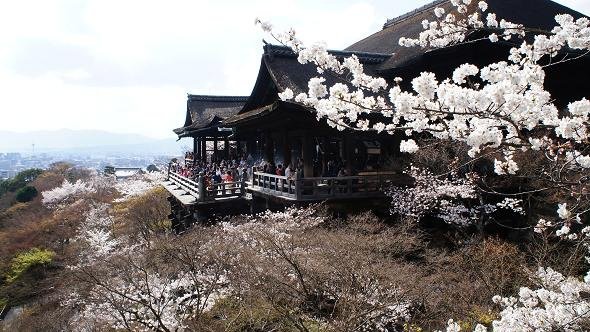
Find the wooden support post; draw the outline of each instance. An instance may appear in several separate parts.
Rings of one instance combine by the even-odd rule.
[[[197,157],[197,153],[199,146],[199,142],[197,137],[194,137],[193,140],[193,161],[196,161]]]
[[[353,147],[352,140],[349,136],[350,135],[344,135],[343,142],[344,157],[343,155],[345,169],[347,170],[348,174],[348,175],[352,175],[352,151]]]
[[[205,189],[204,178],[202,174],[200,174],[198,180],[198,196],[199,196],[197,200],[200,201],[204,201],[205,199]]]
[[[213,153],[212,162],[216,162],[218,157],[218,142],[217,137],[214,137],[213,144],[214,142],[214,146]]]
[[[291,148],[289,139],[288,132],[285,128],[282,133],[283,145],[283,152],[284,166],[283,164],[284,170],[290,163],[291,165]]]
[[[200,147],[199,151],[200,153],[199,157],[201,161],[206,162],[207,157],[206,148],[206,138],[201,138],[200,141]]]
[[[304,177],[314,177],[313,170],[313,148],[314,150],[313,140],[309,132],[306,132],[303,137],[302,143],[302,147],[303,169]]]
[[[248,140],[246,143],[246,152],[247,156],[249,154],[255,157],[257,150],[256,146],[257,144],[255,140]]]
[[[228,160],[230,159],[230,148],[229,139],[226,137],[224,140],[224,149],[225,159]]]
[[[328,147],[329,143],[328,139],[326,137],[322,138],[323,149],[321,149],[322,154],[321,155],[321,172],[320,176],[324,176],[327,172],[328,156]]]
[[[243,145],[241,141],[236,141],[236,143],[238,159],[241,159],[243,156]]]
[[[269,163],[274,163],[274,143],[271,136],[269,131],[265,131],[265,146],[264,144],[265,151],[265,161]]]

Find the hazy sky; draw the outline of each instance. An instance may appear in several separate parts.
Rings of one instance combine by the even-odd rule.
[[[271,20],[278,28],[294,27],[305,42],[326,41],[331,49],[341,49],[381,28],[386,19],[397,16],[432,0],[302,0],[248,0],[244,1],[160,0],[0,0],[0,130],[26,131],[48,129],[98,129],[119,132],[139,133],[155,137],[170,137],[172,129],[182,124],[186,107],[186,93],[249,95],[258,71],[264,35],[254,24],[255,17]],[[590,15],[590,0],[561,0],[557,2]]]

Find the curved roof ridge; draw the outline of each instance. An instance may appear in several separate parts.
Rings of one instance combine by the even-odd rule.
[[[380,63],[388,59],[393,54],[381,53],[367,52],[355,51],[333,50],[326,50],[331,54],[337,57],[345,57],[353,55],[357,56],[361,62],[368,63]],[[276,56],[283,57],[297,57],[296,53],[289,47],[283,45],[265,44],[264,47],[264,55]]]
[[[248,96],[233,96],[211,95],[199,95],[187,94],[187,97],[189,101],[200,101],[223,102],[241,102],[245,101],[250,97]]]
[[[437,0],[418,8],[394,18],[390,19],[389,18],[383,26],[383,30],[384,29],[395,24],[403,21],[421,13],[432,9],[437,6],[449,1],[450,0]]]

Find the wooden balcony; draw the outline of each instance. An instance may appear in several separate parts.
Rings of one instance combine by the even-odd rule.
[[[251,195],[295,202],[305,202],[329,200],[364,198],[384,197],[387,189],[392,186],[407,185],[411,184],[411,178],[402,174],[375,174],[339,177],[321,177],[292,179],[282,176],[258,172],[254,172],[250,182],[225,182],[205,187],[202,176],[196,182],[173,172],[168,172],[168,179],[164,184],[167,190],[184,205],[208,204],[236,199],[247,199]]]

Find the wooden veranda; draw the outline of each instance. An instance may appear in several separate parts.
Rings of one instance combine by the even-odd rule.
[[[286,203],[291,202],[316,202],[328,200],[338,200],[358,198],[367,198],[384,197],[387,189],[393,186],[410,185],[412,179],[407,175],[390,173],[361,175],[340,177],[320,177],[293,179],[287,177],[254,171],[252,177],[249,181],[227,182],[206,185],[201,175],[194,181],[169,170],[167,178],[163,185],[179,202],[186,206],[199,205],[207,205],[235,200],[248,200],[255,196],[267,199],[282,200]]]

